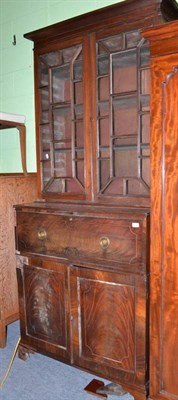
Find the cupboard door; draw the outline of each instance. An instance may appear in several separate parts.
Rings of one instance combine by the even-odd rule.
[[[151,298],[150,307],[150,399],[156,400],[178,400],[178,45],[178,25],[177,21],[155,29],[151,29],[143,33],[149,40],[151,48],[151,63],[152,109],[151,140],[152,158],[152,173],[151,180],[152,184],[151,205],[151,257],[150,274],[151,278],[150,285]]]
[[[164,168],[165,172],[163,184],[165,188],[165,197],[163,201],[163,220],[167,222],[164,226],[164,231],[162,239],[164,244],[163,257],[163,271],[164,287],[162,293],[163,314],[162,327],[162,336],[164,345],[162,351],[162,374],[164,391],[168,394],[170,393],[178,399],[178,116],[178,62],[177,67],[172,70],[165,84],[163,96],[165,111],[164,124],[165,128],[164,137]]]
[[[96,68],[97,72],[96,81],[97,103],[97,142],[98,146],[97,153],[97,195],[107,198],[111,196],[123,198],[125,202],[132,198],[131,202],[132,206],[135,197],[145,198],[145,205],[149,197],[149,144],[150,96],[149,81],[150,77],[149,54],[149,49],[148,42],[142,38],[139,31],[133,31],[111,36],[97,41],[96,48]]]
[[[72,288],[76,287],[75,297],[78,302],[73,309],[74,355],[74,362],[78,365],[117,382],[132,385],[139,385],[143,388],[146,380],[146,285],[144,276],[137,276],[112,273],[77,268],[73,270],[73,281]],[[78,333],[77,330],[77,320],[78,322]]]
[[[178,399],[178,267],[178,253],[177,249],[178,235],[178,121],[177,117],[178,113],[178,55],[169,58],[165,58],[163,64],[154,62],[154,72],[153,70],[154,83],[159,88],[160,100],[160,104],[163,108],[159,114],[164,116],[161,125],[163,127],[162,136],[162,141],[158,140],[161,135],[155,126],[155,140],[157,152],[160,158],[160,162],[154,160],[154,168],[153,173],[156,180],[156,184],[153,179],[152,206],[152,232],[156,233],[157,240],[152,243],[151,254],[151,270],[152,274],[151,287],[151,339],[150,370],[151,374],[150,391],[151,398],[168,399],[173,398]],[[160,179],[162,190],[159,193],[157,187]],[[159,75],[156,73],[159,69]],[[158,81],[158,75],[161,81]],[[160,215],[159,219],[156,217]]]
[[[45,262],[34,261],[31,265],[24,265],[23,268],[17,270],[19,292],[20,304],[22,344],[26,344],[28,346],[50,355],[69,359],[70,342],[69,337],[70,328],[69,323],[69,307],[67,293],[68,288],[67,269],[65,265],[53,263],[45,261]]]

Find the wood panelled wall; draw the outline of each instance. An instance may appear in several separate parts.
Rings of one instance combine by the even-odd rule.
[[[1,176],[0,179],[0,347],[4,347],[6,342],[6,328],[7,324],[12,322],[18,318],[18,300],[16,276],[15,238],[14,230],[15,220],[15,213],[12,205],[33,201],[36,197],[36,174],[31,174],[27,176],[19,175],[21,176]]]

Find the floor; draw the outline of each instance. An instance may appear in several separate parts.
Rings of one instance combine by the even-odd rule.
[[[23,361],[16,356],[10,372],[4,385],[0,392],[0,400],[84,400],[90,400],[99,399],[99,397],[87,393],[84,389],[90,382],[94,378],[103,380],[90,374],[64,364],[42,355],[38,354],[34,354],[29,356],[26,361]],[[7,347],[0,350],[0,381],[1,383],[18,339],[20,335],[19,330],[19,323],[16,322],[8,326]],[[127,394],[123,396],[108,395],[108,399],[133,400],[132,396]]]

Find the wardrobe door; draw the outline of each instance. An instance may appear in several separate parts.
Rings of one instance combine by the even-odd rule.
[[[163,186],[164,197],[162,199],[162,217],[164,221],[162,239],[163,247],[163,276],[162,299],[162,333],[163,347],[161,356],[162,366],[163,390],[169,395],[174,395],[178,400],[178,61],[177,68],[173,69],[165,82],[163,89],[163,102],[164,112],[163,123],[164,127],[163,136],[163,167],[164,171]]]
[[[150,399],[178,399],[178,23],[171,23],[161,28],[147,32],[146,37],[150,39],[152,56],[151,67],[152,96],[151,155],[152,162],[151,167],[152,174],[151,215],[151,296],[150,343]]]

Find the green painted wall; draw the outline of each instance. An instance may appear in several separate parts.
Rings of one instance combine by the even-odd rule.
[[[22,114],[26,116],[27,138],[27,162],[28,172],[35,172],[36,170],[34,107],[33,68],[33,53],[32,51],[33,43],[23,38],[23,34],[86,12],[119,2],[119,0],[0,0],[0,111],[9,113]],[[0,130],[0,173],[21,172],[20,151],[18,136],[18,130]],[[13,39],[13,35],[16,35],[16,46],[12,45]]]
[[[26,116],[27,137],[27,166],[29,172],[36,172],[35,140],[34,96],[33,75],[33,43],[23,38],[23,34],[69,18],[78,15],[125,0],[0,0],[0,111],[3,112],[22,114]],[[0,173],[5,172],[21,172],[20,152],[18,136],[18,131],[15,129],[10,131],[6,130],[0,131]],[[12,45],[13,35],[16,35],[16,46]]]

